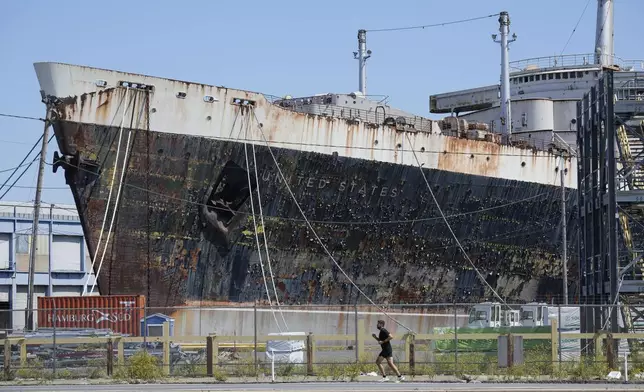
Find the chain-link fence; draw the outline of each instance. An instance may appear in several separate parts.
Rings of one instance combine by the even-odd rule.
[[[402,373],[415,377],[453,376],[548,377],[555,379],[605,379],[611,370],[620,372],[618,378],[625,379],[628,372],[634,379],[644,368],[640,345],[644,338],[637,315],[643,312],[637,307],[549,306],[545,304],[508,305],[493,303],[472,304],[388,305],[382,308],[358,305],[340,306],[299,306],[235,305],[231,304],[173,308],[39,309],[33,315],[34,328],[25,328],[25,310],[3,311],[0,317],[12,326],[3,332],[4,379],[99,378],[151,379],[169,376],[196,377],[213,377],[217,379],[270,377],[275,379],[302,376],[324,379],[350,379],[379,376],[375,361],[382,349],[372,334],[378,334],[377,321],[384,320],[386,329],[392,334],[393,358]],[[613,330],[607,321],[613,311],[618,312],[618,326]],[[581,328],[595,323],[595,330]]]

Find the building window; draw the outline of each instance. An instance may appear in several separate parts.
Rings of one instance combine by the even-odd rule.
[[[19,272],[29,272],[29,255],[32,235],[19,233],[15,235],[16,241],[16,270]],[[35,272],[49,272],[49,235],[41,235],[43,234],[37,236],[35,264]]]
[[[52,271],[70,271],[81,272],[81,256],[82,236],[63,235],[53,235],[52,240]]]
[[[0,233],[0,269],[10,269],[10,258],[11,254],[10,250],[11,234],[9,233]]]

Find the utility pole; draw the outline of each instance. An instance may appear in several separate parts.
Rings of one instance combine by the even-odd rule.
[[[45,119],[44,131],[40,156],[40,161],[34,207],[34,214],[29,263],[28,290],[27,307],[25,317],[25,327],[32,332],[34,328],[33,321],[33,309],[34,287],[35,259],[36,259],[38,231],[40,213],[42,184],[45,166],[48,140],[49,126],[49,112]]]
[[[510,22],[509,15],[506,11],[502,11],[498,20],[500,25],[499,30],[501,34],[501,39],[496,41],[497,34],[492,34],[492,39],[501,46],[501,56],[500,95],[500,107],[501,111],[500,115],[501,131],[504,141],[506,144],[511,134],[511,113],[510,92],[509,69],[509,44],[516,41],[517,35],[513,34],[512,39],[508,39]]]
[[[371,57],[371,50],[366,50],[366,30],[362,29],[358,31],[358,52],[354,52],[354,59],[357,59],[359,63],[359,91],[366,97],[366,60]]]
[[[562,261],[563,283],[563,297],[564,305],[568,305],[568,293],[567,260],[567,233],[566,210],[565,182],[564,179],[565,173],[564,166],[565,160],[562,154],[561,161],[560,173],[561,177],[561,185],[562,205],[561,209],[562,219]]]

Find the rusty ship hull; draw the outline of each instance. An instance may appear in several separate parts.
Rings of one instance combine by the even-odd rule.
[[[455,243],[428,191],[416,157],[458,239],[487,280],[506,300],[527,301],[560,294],[559,232],[560,215],[559,154],[445,135],[436,122],[427,120],[421,130],[387,123],[349,120],[331,116],[300,113],[272,104],[263,94],[107,70],[54,63],[36,63],[36,70],[62,157],[53,166],[63,169],[78,208],[102,294],[148,295],[150,306],[174,306],[199,301],[251,301],[266,297],[257,244],[251,210],[251,197],[259,225],[259,193],[265,223],[257,229],[263,261],[267,261],[261,235],[266,234],[271,263],[281,303],[344,304],[364,301],[324,251],[308,227],[278,173],[274,158],[316,232],[345,272],[377,303],[471,302],[490,296]],[[569,172],[567,186],[574,189],[576,161],[569,157],[564,166]],[[104,238],[114,205],[118,205],[108,242]],[[567,230],[574,234],[577,224],[571,213]],[[576,192],[569,192],[568,203],[575,204]]]

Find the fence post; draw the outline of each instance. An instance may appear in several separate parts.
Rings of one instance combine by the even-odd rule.
[[[143,307],[143,309],[144,319],[143,317],[144,322],[143,329],[144,327],[143,336],[143,341],[144,349],[147,353],[147,337],[148,333],[147,320],[147,305]]]
[[[108,338],[107,343],[107,376],[112,376],[113,374],[113,358],[114,354],[113,349],[113,342],[112,338]]]
[[[115,337],[117,344],[117,366],[120,370],[125,364],[124,357],[124,343],[122,337],[123,336],[117,336]]]
[[[612,333],[608,333],[606,339],[606,354],[609,370],[616,370],[618,369],[615,352],[615,342]]]
[[[602,360],[603,353],[602,344],[602,340],[603,340],[601,332],[600,333],[599,331],[594,334],[593,339],[595,359],[596,362]]]
[[[455,373],[458,373],[458,330],[457,311],[456,304],[454,301],[453,305],[454,313],[454,331],[455,353]]]
[[[53,376],[55,379],[56,373],[56,360],[57,355],[56,334],[56,320],[57,322],[56,313],[56,306],[54,301],[53,312],[53,360],[52,364],[53,370]]]
[[[254,307],[254,313],[253,311],[254,317],[254,361],[255,369],[258,370],[259,366],[258,360],[257,343],[258,322],[257,315],[257,300],[255,300]]]
[[[365,320],[363,319],[359,319],[357,325],[358,327],[356,331],[356,350],[358,358],[362,357],[364,353],[365,336]]]
[[[165,321],[163,324],[163,372],[166,376],[170,374],[170,350],[169,327],[169,322]]]
[[[551,362],[553,366],[557,362],[558,358],[558,348],[559,350],[557,337],[558,325],[558,320],[554,318],[551,322]]]
[[[307,336],[306,346],[307,358],[307,373],[308,377],[313,375],[314,352],[314,337],[312,332],[308,332],[310,333]]]
[[[561,368],[562,362],[562,350],[563,352],[562,343],[561,332],[561,328],[558,328],[558,339],[559,351],[558,349],[559,355],[559,368]],[[561,305],[559,305],[558,308],[558,320],[560,321],[562,320],[561,315]]]
[[[217,364],[218,352],[218,343],[216,334],[210,334],[207,338],[207,374],[210,378],[214,376],[214,368]]]
[[[508,333],[507,355],[508,361],[508,368],[512,368],[514,364],[514,336],[510,333]]]
[[[27,364],[27,342],[24,338],[19,341],[20,346],[20,366],[24,368]]]
[[[214,336],[210,335],[206,337],[206,368],[206,372],[208,377],[212,377],[214,373],[213,370],[213,344]]]
[[[413,333],[409,333],[407,336],[406,351],[406,358],[408,358],[409,366],[409,370],[412,376],[416,375],[415,374],[415,337]]]
[[[356,335],[356,341],[354,346],[356,361],[357,365],[360,361],[360,355],[358,351],[357,343],[358,337],[358,328],[359,330],[358,321],[358,311],[357,300],[354,306],[354,320]]]
[[[6,379],[10,379],[10,375],[11,369],[10,370],[11,356],[11,343],[9,339],[5,337],[4,346],[4,372]]]

